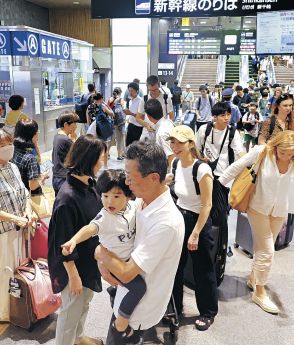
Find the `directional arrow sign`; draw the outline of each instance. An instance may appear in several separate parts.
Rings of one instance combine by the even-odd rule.
[[[27,50],[27,44],[26,40],[22,41],[21,41],[16,37],[14,37],[14,43],[15,41],[18,46],[17,48],[16,48],[18,52],[26,52]]]

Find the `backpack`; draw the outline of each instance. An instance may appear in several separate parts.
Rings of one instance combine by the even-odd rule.
[[[254,128],[255,124],[248,123],[244,123],[246,124],[243,124],[243,128],[247,131],[251,131]],[[255,119],[259,120],[259,115],[257,112],[255,115]],[[247,122],[249,118],[250,113],[249,115],[249,111],[247,114]]]
[[[229,165],[231,165],[234,161],[235,160],[234,153],[233,149],[231,148],[231,144],[235,134],[236,128],[233,126],[228,126],[221,147],[219,155],[220,155],[228,133],[229,131],[229,136],[228,153]],[[211,132],[213,127],[213,123],[209,122],[206,127],[204,141],[202,147],[201,152],[204,156],[204,150],[206,141]],[[214,171],[217,165],[219,158],[219,157],[213,162],[208,162],[212,169],[212,171]]]
[[[171,88],[172,96],[172,98],[173,102],[177,102],[177,103],[181,101],[181,99],[182,91],[180,87],[173,87],[175,88]]]
[[[96,130],[97,136],[105,141],[113,135],[113,122],[111,118],[104,112],[101,105],[99,105],[98,109],[97,107],[96,118]]]
[[[114,115],[114,125],[121,126],[125,124],[126,116],[123,110],[123,108],[119,99],[114,105],[112,109],[113,109]]]
[[[201,102],[202,97],[200,96],[199,95],[198,102],[198,106],[197,110],[199,111],[200,110]],[[209,95],[208,94],[209,102],[212,110],[213,105],[212,104],[212,97]]]
[[[160,88],[163,92],[163,96],[166,108],[166,116],[168,116],[167,104],[168,104],[167,100],[168,98],[168,94],[163,90],[165,89]],[[146,95],[144,95],[144,103],[145,105],[148,100],[148,94]]]
[[[75,105],[75,113],[79,116],[80,120],[79,122],[82,123],[87,123],[86,113],[87,111],[88,106],[92,103],[92,94],[91,94],[86,97],[87,96],[83,95],[80,102],[76,104]]]
[[[212,207],[210,212],[210,216],[214,225],[219,225],[220,222],[223,216],[227,211],[229,189],[221,184],[215,177],[213,181],[212,203]],[[196,194],[200,196],[200,189],[199,184],[197,180],[197,174],[200,164],[205,163],[203,160],[198,160],[194,163],[192,171],[193,181],[195,186]],[[176,171],[179,159],[174,159],[172,163],[172,174],[175,176]],[[171,187],[171,195],[176,203],[177,197],[174,190],[174,183],[169,187]]]

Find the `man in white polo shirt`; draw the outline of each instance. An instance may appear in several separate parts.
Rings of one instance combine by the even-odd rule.
[[[149,120],[147,116],[145,116],[144,106],[148,99],[157,99],[161,103],[163,111],[163,116],[173,121],[174,119],[173,107],[171,99],[165,91],[160,87],[160,83],[158,77],[154,75],[152,75],[147,78],[147,83],[148,95],[144,96],[141,100],[136,118],[137,122],[143,126],[143,131],[140,140],[145,140],[145,138],[155,141],[155,132],[154,125]]]
[[[136,235],[134,249],[128,262],[121,261],[101,245],[96,248],[96,256],[102,276],[111,284],[120,284],[113,276],[117,277],[122,283],[127,283],[139,274],[144,277],[147,287],[146,293],[129,319],[129,324],[133,332],[127,339],[126,330],[117,330],[113,324],[114,316],[109,328],[106,345],[141,344],[139,330],[146,330],[157,324],[162,318],[165,313],[171,294],[174,280],[180,257],[184,236],[184,221],[182,216],[173,201],[169,189],[165,184],[165,179],[167,171],[167,160],[163,149],[153,142],[135,142],[127,148],[125,165],[127,178],[126,182],[135,195],[139,199],[136,220]],[[128,290],[124,286],[118,285],[114,306],[114,315],[117,316],[117,309]]]
[[[150,121],[154,124],[155,134],[155,140],[158,145],[163,148],[164,151],[168,160],[168,170],[170,170],[171,163],[174,157],[173,151],[171,150],[169,142],[167,140],[170,135],[171,130],[174,128],[174,123],[169,119],[163,117],[163,112],[162,107],[160,103],[157,99],[149,99],[145,104],[145,112],[148,117],[149,121]]]
[[[136,121],[136,117],[141,99],[139,95],[139,85],[133,82],[128,84],[128,94],[131,99],[129,103],[129,109],[124,110],[125,114],[129,116],[128,120],[128,124],[126,140],[126,146],[130,145],[133,141],[137,141],[141,138],[143,128],[141,124],[140,124]]]

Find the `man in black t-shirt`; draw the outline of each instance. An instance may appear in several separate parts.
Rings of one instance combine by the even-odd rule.
[[[59,190],[66,179],[68,171],[64,166],[64,162],[67,155],[74,141],[68,136],[73,136],[77,127],[77,122],[79,122],[79,116],[73,112],[69,111],[65,111],[59,115],[58,120],[58,126],[60,127],[57,133],[54,137],[53,144],[52,159],[53,165],[53,177],[52,182],[55,193],[55,197]]]

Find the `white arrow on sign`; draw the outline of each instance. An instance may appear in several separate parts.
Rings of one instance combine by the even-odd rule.
[[[23,42],[19,41],[20,40],[16,37],[14,37],[14,41],[20,46],[16,49],[18,50],[16,51],[23,52],[27,51],[27,42],[24,40]]]

